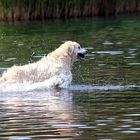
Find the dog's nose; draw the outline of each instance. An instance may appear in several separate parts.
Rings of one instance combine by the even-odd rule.
[[[85,53],[86,54],[89,52],[86,50]]]

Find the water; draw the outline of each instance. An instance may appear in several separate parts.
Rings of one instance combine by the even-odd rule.
[[[25,86],[21,87],[21,91],[14,91],[0,92],[0,140],[44,140],[49,139],[54,140],[58,139],[65,140],[82,140],[97,140],[140,139],[140,71],[139,73],[140,65],[140,32],[139,34],[140,27],[139,25],[140,21],[139,17],[120,17],[116,18],[103,19],[105,18],[69,20],[65,21],[61,20],[42,22],[6,24],[2,23],[0,25],[0,73],[15,64],[21,65],[37,61],[51,51],[57,48],[64,40],[74,40],[80,43],[82,47],[88,48],[88,53],[85,59],[75,62],[72,73],[73,73],[73,81],[69,89],[57,90],[50,90],[42,89],[27,91]]]

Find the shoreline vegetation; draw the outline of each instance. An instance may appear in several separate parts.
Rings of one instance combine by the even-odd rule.
[[[0,0],[0,21],[15,21],[26,20],[24,21],[32,20],[36,20],[57,19],[61,19],[59,18],[65,19],[73,17],[73,18],[82,17],[106,16],[116,16],[122,14],[129,14],[138,13],[139,15],[140,9],[140,0]]]

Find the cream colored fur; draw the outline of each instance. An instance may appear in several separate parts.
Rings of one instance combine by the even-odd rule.
[[[30,83],[41,82],[45,80],[49,79],[54,76],[62,74],[67,75],[72,75],[71,72],[72,65],[76,58],[78,53],[78,51],[82,53],[85,53],[85,49],[82,50],[81,47],[79,50],[80,45],[77,43],[72,41],[68,41],[63,44],[57,49],[51,53],[46,57],[42,58],[42,59],[35,63],[28,64],[23,66],[14,66],[10,68],[5,72],[3,74],[1,78],[0,79],[0,83],[4,83],[9,82],[13,83],[16,82],[20,82],[29,81]]]

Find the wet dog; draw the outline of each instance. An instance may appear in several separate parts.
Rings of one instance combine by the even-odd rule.
[[[72,79],[72,75],[71,70],[73,63],[79,55],[79,57],[84,57],[87,51],[83,48],[76,42],[71,41],[67,41],[54,51],[49,54],[45,57],[38,61],[38,62],[25,65],[21,66],[14,66],[10,68],[5,72],[3,74],[1,78],[0,77],[0,82],[1,84],[10,83],[15,83],[17,82],[22,83],[25,81],[32,83],[35,83],[44,81],[52,78],[57,76],[58,79],[60,79],[59,81],[55,80],[53,84],[54,87],[59,87],[59,86],[62,82],[64,83],[66,82],[68,86],[71,83]],[[66,78],[61,78],[64,77]]]

